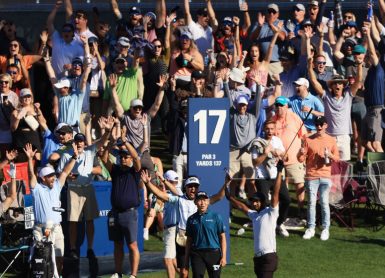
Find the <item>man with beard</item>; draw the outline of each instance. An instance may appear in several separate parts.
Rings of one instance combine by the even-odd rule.
[[[250,219],[253,223],[254,249],[254,272],[258,278],[269,277],[273,277],[273,273],[276,271],[278,263],[278,259],[276,251],[276,224],[279,214],[278,209],[279,199],[279,195],[282,179],[283,162],[281,159],[277,165],[277,177],[274,186],[272,198],[269,206],[267,206],[265,195],[260,192],[254,193],[249,199],[251,203],[251,209],[241,202],[237,200],[232,196],[231,197],[228,190],[225,191],[227,199],[237,208],[247,214]]]

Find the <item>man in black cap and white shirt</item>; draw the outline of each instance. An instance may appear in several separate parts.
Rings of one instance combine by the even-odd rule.
[[[267,277],[272,277],[277,268],[278,262],[278,258],[276,252],[276,224],[279,213],[278,209],[280,188],[282,183],[282,171],[284,167],[282,159],[277,163],[277,170],[278,172],[273,191],[273,193],[269,207],[266,206],[266,199],[264,194],[260,192],[254,193],[249,199],[251,203],[252,210],[243,203],[234,198],[227,189],[225,190],[226,196],[235,207],[246,213],[253,223],[254,249],[254,271],[258,278]]]

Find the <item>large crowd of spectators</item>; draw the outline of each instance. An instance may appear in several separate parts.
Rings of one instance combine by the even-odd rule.
[[[109,239],[114,241],[116,278],[122,275],[123,245],[125,239],[130,250],[131,274],[136,277],[140,258],[136,241],[137,208],[140,202],[139,189],[144,187],[147,212],[143,238],[148,239],[149,229],[155,218],[165,234],[165,263],[169,277],[174,277],[178,268],[186,268],[185,257],[175,244],[174,238],[184,239],[188,219],[208,197],[201,192],[198,202],[193,203],[200,179],[187,176],[187,113],[190,98],[228,98],[230,114],[230,150],[229,181],[232,194],[244,199],[251,198],[257,190],[268,200],[277,176],[276,162],[283,159],[286,183],[279,188],[279,214],[276,232],[286,237],[290,235],[285,226],[290,201],[288,186],[294,186],[298,205],[298,224],[309,222],[304,239],[314,237],[316,196],[319,189],[322,201],[322,241],[329,238],[330,217],[327,200],[330,187],[330,161],[352,161],[352,153],[356,156],[356,169],[362,169],[366,151],[382,152],[384,93],[385,0],[378,0],[379,17],[374,12],[371,3],[361,9],[368,9],[367,18],[357,18],[353,12],[345,10],[337,0],[332,13],[326,8],[328,0],[295,2],[287,17],[282,19],[278,4],[271,3],[261,12],[250,11],[246,1],[240,1],[241,17],[227,15],[218,19],[211,0],[206,1],[193,15],[188,0],[183,0],[183,8],[166,9],[166,0],[156,0],[154,11],[143,13],[137,5],[122,13],[116,0],[109,0],[116,22],[106,22],[96,7],[92,11],[74,10],[70,0],[57,0],[46,20],[46,25],[34,47],[16,33],[17,23],[10,18],[0,20],[0,151],[2,161],[18,163],[28,162],[30,184],[34,198],[35,220],[34,233],[38,239],[49,221],[52,236],[56,236],[55,245],[59,274],[64,247],[60,213],[50,208],[60,206],[60,193],[62,186],[68,187],[67,208],[69,227],[70,257],[78,259],[76,242],[78,222],[85,220],[89,259],[93,256],[94,220],[99,214],[92,180],[107,180],[112,182],[111,211],[109,215]],[[154,132],[164,134],[173,157],[171,169],[163,169],[162,159],[151,154],[151,136]],[[63,7],[67,21],[59,22],[54,18]],[[224,196],[223,187],[209,202],[214,203]],[[195,247],[187,230],[188,250]],[[306,218],[305,192],[307,192],[309,207]],[[226,261],[219,257],[219,265],[225,266]]]

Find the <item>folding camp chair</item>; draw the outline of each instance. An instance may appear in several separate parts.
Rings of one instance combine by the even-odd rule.
[[[329,196],[330,214],[331,219],[338,221],[350,230],[353,231],[354,227],[354,218],[352,212],[352,207],[358,200],[355,194],[351,194],[358,185],[358,183],[352,178],[353,174],[353,167],[350,163],[343,161],[336,162],[332,162],[332,186],[330,190]]]
[[[368,170],[367,183],[366,183],[369,201],[367,205],[367,215],[372,216],[373,230],[378,231],[384,227],[385,219],[385,161],[378,161],[368,164]],[[382,219],[380,226],[377,220],[378,220],[379,215]]]
[[[375,162],[381,161],[385,161],[385,153],[379,152],[367,152],[367,158],[368,164]]]

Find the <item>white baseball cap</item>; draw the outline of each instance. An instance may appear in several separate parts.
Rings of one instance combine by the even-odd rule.
[[[71,87],[71,84],[69,79],[67,78],[63,78],[61,79],[55,84],[54,85],[56,88],[60,89],[66,87]]]
[[[174,171],[173,170],[169,170],[164,174],[164,178],[169,181],[174,182],[178,182],[179,178],[178,174]]]
[[[302,86],[302,85],[305,86],[307,88],[309,88],[309,81],[305,78],[300,78],[298,79],[292,83]]]
[[[132,101],[131,99],[130,106],[130,107],[134,107],[139,106],[143,107],[143,103],[141,99],[133,99]]]
[[[184,183],[185,188],[186,187],[191,185],[195,185],[200,186],[200,182],[198,178],[196,177],[190,177],[186,179]]]
[[[55,171],[52,167],[48,166],[44,167],[39,171],[39,177],[42,178],[44,177],[55,173]]]

